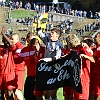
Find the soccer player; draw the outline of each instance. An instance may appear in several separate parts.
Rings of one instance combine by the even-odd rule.
[[[15,89],[14,83],[15,75],[15,70],[14,72],[15,66],[13,56],[12,50],[10,49],[10,45],[6,40],[3,35],[2,41],[4,44],[5,45],[0,45],[0,90],[3,90],[3,91],[0,92],[0,100],[4,100],[4,89],[5,90],[9,91],[8,92],[9,100],[13,100],[13,98],[11,94],[13,93],[10,93],[14,90],[12,89]],[[5,31],[4,27],[2,27],[1,34],[4,34]],[[6,34],[7,38],[8,37],[10,36]]]
[[[72,95],[72,88],[70,87],[63,87],[63,92],[64,100],[72,100],[72,97],[71,99]],[[66,44],[62,50],[62,54],[63,53],[62,57],[66,55],[68,55],[69,51],[70,53],[70,48],[69,50],[68,45],[67,46]]]
[[[72,89],[73,88],[68,87],[64,87],[63,92],[63,94],[65,98],[65,100],[72,100],[72,94],[73,96]],[[84,36],[82,42],[85,43],[92,49],[93,45],[93,41],[92,37],[88,36],[90,37],[87,36]],[[68,54],[69,50],[68,48],[64,50],[65,54],[64,52],[65,55]],[[94,64],[93,62],[92,64]],[[90,74],[91,74],[91,73],[90,72]],[[92,84],[92,86],[93,86],[93,85]]]
[[[42,95],[38,95],[37,92],[40,93],[38,92],[40,91],[36,91],[35,86],[36,72],[36,68],[38,61],[44,57],[45,47],[41,46],[39,43],[38,39],[36,39],[36,36],[34,34],[30,33],[28,33],[26,39],[28,43],[28,46],[22,49],[20,54],[19,56],[19,60],[20,62],[24,61],[27,68],[27,76],[25,81],[24,90],[24,96],[25,100],[42,100],[39,98],[43,98],[41,96],[43,95],[43,91],[41,94]],[[34,90],[35,88],[35,92]]]
[[[21,91],[23,90],[24,85],[24,81],[25,69],[25,65],[23,61],[22,63],[16,64],[15,65],[15,81],[16,87],[15,94],[15,98],[19,99],[17,100],[22,100],[23,99],[23,95]],[[24,47],[24,45],[19,41],[19,37],[18,34],[15,33],[11,35],[11,41],[10,45],[13,46],[11,48],[13,52],[14,58],[17,58],[18,56],[18,55]]]
[[[24,80],[25,66],[24,62],[17,64],[15,64],[15,85],[16,89],[14,90],[15,96],[16,99],[21,100],[23,99],[23,95],[21,91],[22,89],[23,91],[24,84]],[[14,63],[15,61],[16,63],[15,58],[17,58],[19,53],[20,53],[22,48],[24,48],[24,45],[21,43],[20,43],[18,34],[14,33],[13,35],[12,33],[10,40],[7,36],[6,38],[5,31],[7,30],[4,30],[4,32],[2,34],[8,42],[9,43],[11,48],[10,49],[12,50],[14,59]]]
[[[98,32],[94,38],[97,45],[95,50],[94,53],[95,62],[94,67],[95,80],[94,81],[94,100],[100,100],[100,70],[99,72],[100,66],[100,32]]]
[[[90,75],[90,61],[93,62],[95,62],[95,60],[94,60],[92,51],[86,43],[82,43],[81,45],[80,40],[75,34],[71,34],[67,36],[67,40],[68,46],[70,49],[74,50],[80,55],[82,62],[82,67],[80,71],[80,75],[82,88],[82,94],[80,94],[73,90],[73,100],[88,100],[89,98],[89,89]]]
[[[64,100],[72,100],[72,88],[70,87],[63,87],[63,92]],[[69,50],[68,45],[65,45],[63,49],[62,50],[62,55],[63,53],[62,57],[66,55],[68,55],[69,51],[70,53],[70,48]]]
[[[95,63],[91,62],[90,65],[90,83],[89,96],[89,100],[94,100],[94,81],[95,77],[94,70],[95,67],[94,66]],[[92,37],[88,36],[84,36],[82,42],[87,44],[93,52],[95,51],[96,47],[96,45],[95,45]]]
[[[38,62],[41,58],[44,58],[45,48],[44,46],[40,45],[39,40],[37,38],[33,38],[30,43],[30,44],[34,49],[35,47],[36,53],[35,60],[36,60],[35,64],[36,62],[36,67]],[[44,91],[40,91],[36,90],[36,85],[35,83],[34,92],[33,90],[33,95],[35,95],[37,100],[43,100],[43,98],[42,98],[44,94]],[[40,78],[41,78],[41,77],[40,76]],[[35,79],[35,81],[36,81],[36,80]]]
[[[59,42],[59,38],[61,34],[61,30],[59,29],[53,28],[51,31],[50,35],[45,34],[47,35],[45,35],[42,31],[40,25],[40,18],[38,19],[37,28],[37,35],[41,38],[43,42],[46,46],[45,56],[44,61],[48,62],[49,61],[53,61],[59,59],[62,53],[62,45],[60,41]],[[51,90],[45,91],[45,95],[44,93],[45,97],[45,99],[48,100],[50,97],[50,100],[57,100],[57,94],[56,96],[57,90],[58,89],[53,89],[55,90]]]

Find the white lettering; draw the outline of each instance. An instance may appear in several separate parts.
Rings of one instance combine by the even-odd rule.
[[[59,74],[57,79],[59,80],[57,81],[66,80],[64,79],[69,79],[70,77],[70,76],[67,70],[66,71],[62,70],[61,70]]]
[[[58,73],[58,71],[60,71],[63,67],[68,66],[74,67],[73,66],[75,65],[74,60],[73,62],[70,58],[70,60],[66,60],[62,66],[59,65],[61,64],[55,63],[57,64],[53,65],[55,68],[54,73]]]
[[[63,76],[63,80],[71,78],[70,77],[70,76],[67,70],[66,70]]]
[[[51,84],[55,83],[56,79],[57,78],[52,78],[48,80],[47,83],[47,84]]]
[[[61,81],[63,77],[63,75],[62,75],[64,72],[64,70],[62,69],[59,74],[57,79],[59,80],[57,81]]]
[[[48,64],[46,63],[47,64],[41,63],[39,67],[38,66],[38,71],[51,71],[52,69],[52,67],[46,65]]]
[[[78,86],[78,85],[80,81],[80,75],[79,70],[80,72],[78,61],[77,63],[78,59],[75,60],[75,65],[73,69],[73,75],[74,81],[76,86]]]
[[[60,64],[56,63],[57,64],[53,65],[55,68],[54,73],[58,73],[58,72],[60,69]]]

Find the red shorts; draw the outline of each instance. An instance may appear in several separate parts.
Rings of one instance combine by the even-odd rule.
[[[24,84],[24,79],[25,71],[15,71],[15,80],[16,88],[20,90],[23,90]]]
[[[63,87],[63,96],[72,96],[72,91],[73,89],[69,87]]]
[[[81,81],[82,87],[82,94],[80,94],[76,92],[73,90],[73,98],[77,99],[77,100],[81,99],[85,99],[88,100],[89,96],[89,82],[83,81]]]
[[[98,75],[95,77],[94,84],[94,95],[96,96],[100,96],[100,75]]]
[[[15,74],[14,72],[13,72],[11,73],[7,74],[9,73],[5,74],[0,74],[0,90],[6,90],[4,89],[11,90],[15,88],[14,82]]]
[[[34,91],[33,95],[38,96],[43,96],[44,95],[44,91],[37,91],[36,89],[36,85],[34,88]]]

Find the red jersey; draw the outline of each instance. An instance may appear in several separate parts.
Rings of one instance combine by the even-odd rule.
[[[86,59],[87,58],[82,58],[82,63],[81,76],[80,75],[81,79],[81,80],[86,81],[90,81],[90,60]],[[91,51],[90,53],[88,49],[86,46],[84,47],[79,46],[73,49],[76,50],[79,55],[82,54],[84,54],[88,56],[92,57]]]
[[[2,45],[0,45],[0,74],[5,74],[9,73],[9,74],[13,72],[14,72],[15,65],[14,62],[12,51],[9,47],[7,48],[6,48]]]
[[[19,61],[14,58],[17,58],[19,54],[24,47],[24,45],[22,43],[18,42],[13,46],[14,47],[10,49],[13,50],[14,60],[15,62],[17,62]],[[18,70],[25,70],[25,66],[24,61],[18,64],[15,64],[15,71]],[[16,60],[17,61],[15,61],[15,60]]]
[[[90,76],[91,78],[95,78],[94,72],[95,68],[95,63],[91,62],[90,65]],[[93,52],[94,53],[96,49],[95,45],[94,47],[91,48]]]
[[[65,55],[69,53],[70,51],[70,49],[68,48],[65,49],[64,47],[62,50],[63,55]]]
[[[28,47],[23,48],[20,54],[21,59],[19,60],[24,60],[27,67],[27,75],[30,76],[36,76],[36,68],[38,61],[42,58],[44,58],[45,49],[46,48],[41,46],[39,51],[37,51],[33,48],[30,46],[26,46]]]
[[[99,44],[96,48],[96,49],[94,53],[95,61],[94,68],[95,66],[94,70],[95,75],[96,74],[100,74],[100,46]]]

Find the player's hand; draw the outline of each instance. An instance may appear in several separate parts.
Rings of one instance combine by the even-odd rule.
[[[83,54],[80,54],[80,58],[87,58],[87,55]]]
[[[38,43],[35,47],[38,52],[40,49],[40,45]]]
[[[6,29],[3,25],[1,32],[2,36],[4,33],[5,35]]]
[[[48,62],[52,61],[52,58],[43,58],[38,61],[44,60],[42,61]]]
[[[87,43],[82,43],[82,47],[86,47],[84,46],[88,47]]]

